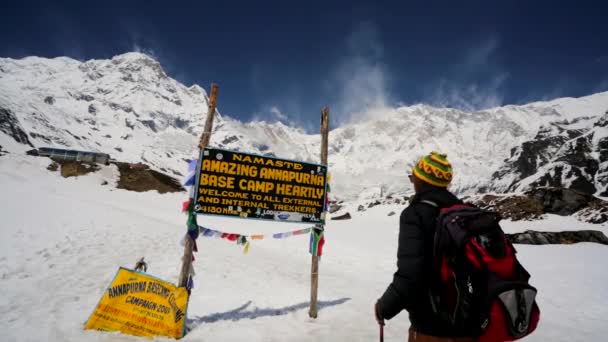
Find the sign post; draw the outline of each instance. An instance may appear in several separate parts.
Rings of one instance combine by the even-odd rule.
[[[313,318],[317,318],[317,305],[318,283],[319,261],[319,257],[313,253],[311,267],[311,296],[309,312],[309,317]],[[321,149],[320,154],[321,160],[321,164],[327,165],[328,149],[329,116],[329,111],[328,107],[323,107],[321,114]],[[320,225],[321,233],[323,230],[323,225]]]
[[[198,145],[201,152],[209,143],[212,130],[216,107],[218,86],[214,82],[211,86],[211,92],[208,103],[208,111],[205,126]],[[185,246],[181,269],[178,281],[178,286],[186,288],[190,272],[192,261],[192,257],[194,242],[190,235],[186,233],[185,240]]]

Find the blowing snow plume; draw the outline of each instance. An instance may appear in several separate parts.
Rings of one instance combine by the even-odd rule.
[[[330,108],[332,112],[332,121],[340,125],[351,122],[360,121],[369,116],[368,112],[386,107],[389,102],[387,86],[389,80],[387,76],[386,66],[383,62],[384,50],[380,35],[373,23],[369,22],[363,22],[357,26],[346,41],[346,57],[336,67],[331,77],[326,83],[326,88],[330,91],[334,89],[341,89],[336,95]]]

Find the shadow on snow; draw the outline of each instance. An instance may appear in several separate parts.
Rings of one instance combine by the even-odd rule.
[[[300,310],[305,309],[309,307],[309,302],[305,302],[280,308],[261,308],[255,307],[250,310],[246,310],[253,302],[249,301],[241,306],[233,310],[225,312],[211,314],[211,315],[187,319],[187,330],[190,331],[194,329],[203,323],[214,323],[220,321],[236,321],[246,319],[255,319],[261,317],[285,315]],[[344,303],[350,300],[350,298],[342,298],[337,300],[327,301],[318,301],[317,306],[319,311],[326,307],[336,306]]]

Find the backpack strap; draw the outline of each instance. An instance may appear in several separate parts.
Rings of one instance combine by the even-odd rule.
[[[437,203],[427,200],[420,200],[421,203],[423,203],[427,204],[436,208],[439,208],[439,205]]]

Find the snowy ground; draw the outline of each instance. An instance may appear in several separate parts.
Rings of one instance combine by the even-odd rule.
[[[116,171],[109,167],[99,173],[73,179],[65,179],[46,170],[48,159],[8,155],[0,158],[0,341],[142,341],[143,338],[81,329],[119,266],[132,267],[139,257],[145,256],[149,263],[149,273],[169,281],[177,280],[182,249],[179,242],[185,230],[185,217],[179,211],[186,194],[135,193],[99,185],[103,179],[113,180]],[[183,341],[378,341],[378,328],[373,318],[372,305],[390,282],[395,266],[399,206],[377,206],[363,213],[355,213],[352,220],[331,222],[327,225],[325,254],[320,264],[319,319],[308,319],[310,257],[307,252],[308,236],[298,236],[282,240],[253,241],[249,254],[243,255],[241,247],[223,240],[201,238],[195,266],[197,274],[188,312],[190,331]],[[608,255],[607,246],[586,243],[567,246],[517,246],[521,260],[532,274],[532,283],[539,288],[539,302],[542,312],[541,323],[537,332],[525,341],[603,341],[608,333],[608,274],[604,263]],[[198,223],[215,229],[241,233],[269,233],[299,229],[299,225],[201,217]],[[504,222],[505,231],[534,230],[599,229],[608,234],[608,226],[583,224],[571,218],[549,216],[546,220],[534,222]],[[404,311],[388,323],[385,332],[386,341],[403,341],[410,323]],[[389,211],[396,211],[398,215],[386,216]]]

